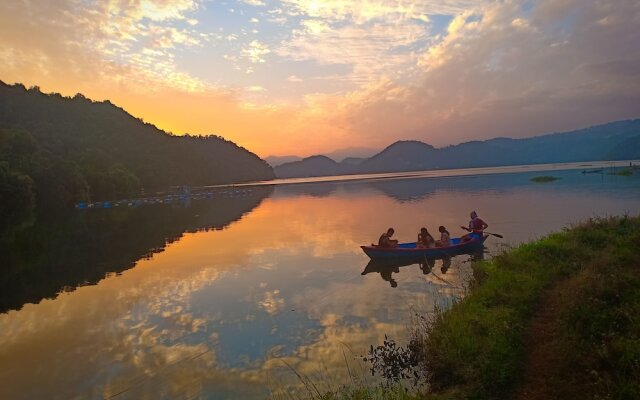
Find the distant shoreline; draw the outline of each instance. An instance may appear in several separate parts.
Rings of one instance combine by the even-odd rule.
[[[286,178],[263,181],[218,185],[205,186],[201,188],[213,188],[276,185],[282,185],[361,181],[426,178],[438,178],[472,176],[529,172],[535,172],[569,170],[578,170],[588,168],[615,168],[628,167],[630,162],[634,164],[640,163],[640,160],[619,160],[617,161],[585,161],[566,163],[533,164],[489,167],[432,170],[384,173],[360,174],[325,176],[298,178]]]

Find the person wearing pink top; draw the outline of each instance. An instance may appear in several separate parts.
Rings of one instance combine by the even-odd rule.
[[[473,211],[469,214],[471,219],[468,227],[461,226],[461,228],[468,231],[469,233],[461,237],[462,241],[467,241],[477,237],[482,235],[484,230],[488,227],[487,223],[479,217],[475,211]]]

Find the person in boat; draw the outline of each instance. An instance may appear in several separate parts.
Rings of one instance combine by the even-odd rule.
[[[419,234],[418,233],[417,247],[422,248],[427,248],[434,247],[435,245],[435,239],[431,236],[426,227],[422,227]]]
[[[383,233],[380,237],[378,242],[378,246],[381,247],[397,247],[398,245],[398,240],[392,239],[391,238],[395,232],[393,228],[389,228],[386,233]]]
[[[468,231],[469,233],[461,237],[462,241],[468,241],[474,238],[481,237],[484,230],[489,226],[486,222],[479,217],[475,211],[471,211],[470,216],[471,220],[469,222],[469,226],[467,227],[461,226],[461,228]]]
[[[436,242],[436,246],[439,247],[446,247],[451,245],[450,237],[450,233],[448,231],[445,226],[440,226],[439,229],[438,229],[441,235],[439,240]]]

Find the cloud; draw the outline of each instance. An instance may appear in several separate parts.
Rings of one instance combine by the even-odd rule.
[[[440,145],[498,136],[524,136],[581,127],[617,119],[639,117],[636,105],[640,103],[640,33],[637,28],[640,5],[630,0],[607,2],[505,0],[501,2],[450,1],[434,2],[390,1],[286,0],[279,2],[246,1],[236,6],[245,26],[216,26],[211,34],[210,11],[227,12],[196,0],[162,1],[122,0],[104,1],[61,0],[53,2],[0,2],[0,80],[19,82],[73,95],[79,91],[94,99],[110,99],[135,115],[173,132],[217,133],[261,154],[315,154],[349,146],[383,147],[399,139],[417,139]],[[264,88],[270,96],[245,88]]]
[[[265,292],[264,298],[258,302],[258,306],[262,308],[271,315],[275,315],[281,311],[285,305],[285,300],[280,296],[280,292],[277,288],[276,290],[270,291]]]
[[[366,26],[348,25],[334,29],[322,22],[311,20],[306,20],[302,22],[303,28],[295,31],[290,41],[276,51],[278,55],[299,61],[314,60],[322,64],[341,64],[353,66],[346,79],[356,84],[364,84],[373,80],[381,75],[388,74],[410,66],[415,57],[410,51],[395,52],[394,50],[414,44],[424,35],[424,27],[413,24],[402,24],[374,23]]]
[[[536,2],[530,10],[525,10],[525,1],[505,1],[462,12],[453,18],[442,37],[411,53],[389,58],[389,66],[380,65],[390,47],[398,43],[409,45],[420,37],[419,27],[399,27],[404,39],[387,41],[393,34],[393,26],[373,23],[366,28],[350,25],[334,28],[325,21],[303,19],[299,33],[295,32],[290,41],[275,51],[280,55],[303,61],[309,59],[328,64],[351,64],[355,66],[349,76],[334,76],[333,80],[345,79],[356,88],[347,94],[307,93],[299,106],[288,111],[290,116],[270,137],[273,148],[286,147],[304,155],[304,149],[332,149],[337,141],[345,146],[367,143],[372,146],[383,147],[398,139],[420,139],[440,146],[463,141],[501,136],[519,137],[578,128],[617,119],[639,117],[636,104],[640,104],[640,35],[635,27],[640,14],[638,5],[631,1],[619,2],[615,7],[571,1],[560,4],[549,1]],[[395,69],[404,72],[398,75],[387,73]],[[311,10],[323,16],[324,10]],[[350,15],[345,11],[336,15]]]
[[[429,44],[432,39],[429,35],[430,21],[429,15],[441,13],[459,13],[473,4],[482,4],[462,1],[442,2],[437,6],[425,2],[403,1],[344,1],[332,0],[320,2],[311,0],[283,0],[284,14],[300,20],[298,28],[292,30],[290,37],[274,51],[280,56],[297,61],[312,60],[324,65],[339,64],[349,66],[350,70],[341,79],[356,86],[364,85],[384,76],[403,78],[410,73],[416,59],[416,53]]]
[[[258,0],[240,0],[243,2],[250,5],[255,6],[264,6],[266,5],[264,1]]]
[[[508,1],[487,6],[480,11],[462,13],[452,21],[443,40],[427,49],[419,58],[420,76],[412,85],[382,79],[379,83],[347,95],[339,118],[356,137],[367,137],[380,144],[389,141],[390,131],[396,138],[417,138],[441,145],[466,140],[499,136],[526,136],[552,131],[582,127],[615,119],[637,117],[640,100],[640,70],[636,68],[640,60],[640,34],[636,28],[640,15],[640,5],[633,1],[618,1],[615,6],[566,0],[561,7],[553,1],[536,2],[528,17],[522,11],[522,1]]]
[[[254,93],[259,93],[264,92],[267,90],[263,87],[258,85],[254,86],[250,86],[245,88],[246,91]]]
[[[253,63],[262,63],[266,62],[265,56],[271,52],[267,45],[257,40],[254,40],[249,43],[248,47],[242,50],[242,54],[247,58]]]
[[[127,16],[139,21],[145,18],[155,21],[163,21],[175,19],[185,19],[185,13],[196,10],[199,6],[199,1],[194,0],[110,0],[104,3],[108,14],[112,16]]]
[[[2,68],[3,75],[16,76],[16,81],[36,80],[44,74],[51,80],[65,81],[71,78],[80,86],[87,81],[94,81],[96,76],[112,83],[128,82],[131,87],[138,86],[142,91],[157,85],[174,87],[189,91],[202,90],[208,84],[179,70],[175,63],[175,49],[200,46],[206,38],[190,28],[178,28],[168,23],[183,19],[191,26],[187,19],[188,14],[198,9],[200,3],[192,0],[138,1],[113,0],[104,2],[84,2],[76,0],[36,3],[28,2],[6,2],[0,5],[0,54],[19,54],[20,64],[31,66],[25,71],[18,64],[13,68]],[[37,28],[29,31],[22,29],[30,24]],[[47,62],[44,68],[37,60],[45,58]]]
[[[409,0],[367,0],[363,1],[357,0],[327,0],[323,1],[307,0],[283,0],[282,3],[290,15],[304,15],[334,22],[348,20],[357,24],[362,24],[376,20],[397,20],[398,18],[406,20],[414,19],[419,20],[425,20],[425,16],[438,14],[445,15],[454,15],[482,4],[487,4],[487,1],[455,0],[447,0],[435,2],[429,2]]]

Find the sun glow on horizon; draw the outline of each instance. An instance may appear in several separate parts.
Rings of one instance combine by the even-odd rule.
[[[40,86],[45,91],[73,95],[78,92],[96,100],[107,99],[140,118],[174,134],[218,134],[262,156],[295,154],[301,157],[353,146],[382,148],[397,140],[417,139],[439,146],[499,136],[522,137],[640,116],[640,48],[635,21],[640,17],[640,6],[632,0],[618,0],[615,7],[572,0],[565,2],[516,0],[502,1],[442,0],[437,2],[373,0],[282,0],[271,2],[248,0],[217,2],[205,0],[122,0],[96,1],[65,0],[53,3],[4,2],[0,7],[0,77],[5,82]]]

